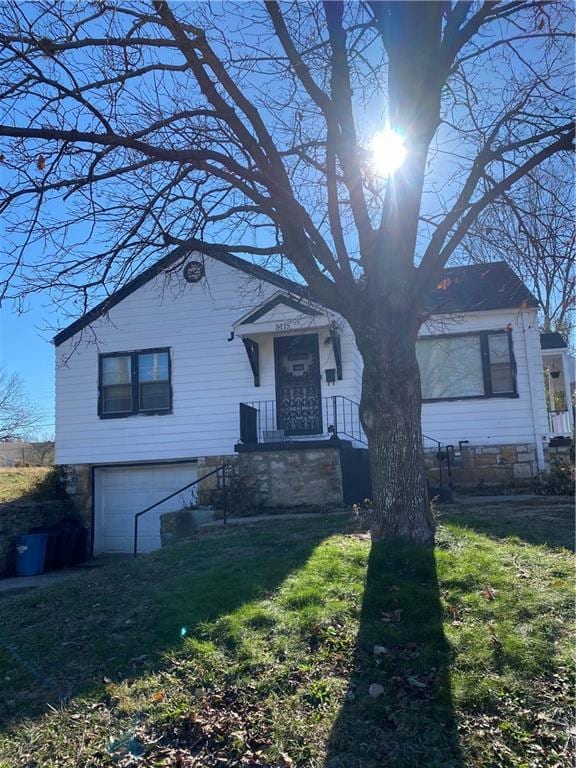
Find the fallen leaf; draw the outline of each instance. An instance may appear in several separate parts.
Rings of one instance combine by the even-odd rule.
[[[163,701],[165,697],[163,692],[159,691],[153,694],[153,701],[158,702],[159,702]]]

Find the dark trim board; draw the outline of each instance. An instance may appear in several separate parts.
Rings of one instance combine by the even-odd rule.
[[[254,384],[255,388],[260,386],[259,354],[259,344],[255,341],[245,336],[242,340],[245,348],[253,376]]]
[[[445,268],[443,278],[428,298],[425,309],[430,314],[460,313],[499,309],[537,307],[539,302],[505,262],[494,262],[487,264]],[[55,335],[53,341],[58,346],[102,316],[128,296],[164,271],[182,262],[194,252],[199,252],[262,281],[276,286],[294,295],[313,300],[310,290],[307,286],[277,274],[232,254],[221,247],[201,245],[191,241],[189,245],[179,246],[117,290],[88,312]]]
[[[272,442],[249,444],[245,444],[239,443],[234,446],[234,451],[238,453],[271,452],[276,451],[303,450],[309,449],[328,448],[340,449],[342,447],[352,447],[352,442],[338,438],[327,438],[329,439],[290,440],[279,442]]]
[[[178,247],[152,265],[101,302],[88,312],[55,335],[53,340],[54,344],[58,346],[92,323],[141,287],[164,271],[176,265],[179,260],[183,262],[190,255],[200,249],[192,245]],[[218,261],[238,270],[290,292],[303,297],[309,297],[309,290],[306,286],[279,275],[275,274],[260,266],[246,261],[218,247],[214,246],[210,248],[203,248],[202,252]]]
[[[247,324],[255,322],[277,306],[284,305],[310,316],[317,316],[322,313],[297,301],[288,296],[281,295],[274,298],[263,305],[252,314],[243,320],[241,325]]]
[[[111,462],[92,464],[90,465],[93,470],[111,468],[126,468],[135,467],[158,466],[176,464],[198,463],[198,457],[194,458],[175,459],[149,460],[126,462]]]

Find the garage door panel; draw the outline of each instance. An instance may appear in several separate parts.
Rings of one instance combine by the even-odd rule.
[[[95,533],[94,552],[131,552],[133,548],[134,515],[195,480],[197,476],[196,463],[158,466],[95,469]],[[195,499],[195,488],[190,488],[141,516],[139,520],[138,551],[143,552],[160,548],[160,517],[163,513],[176,510]]]

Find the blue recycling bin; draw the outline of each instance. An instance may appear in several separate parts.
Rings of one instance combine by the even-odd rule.
[[[32,533],[18,536],[16,544],[16,576],[33,576],[43,573],[44,569],[47,541],[48,537],[46,533]]]

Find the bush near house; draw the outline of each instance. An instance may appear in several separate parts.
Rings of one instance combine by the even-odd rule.
[[[564,547],[573,544],[572,506],[559,498],[524,506],[512,500],[495,508],[479,505],[454,506],[442,516],[436,553],[395,542],[371,547],[363,525],[350,515],[260,524],[211,534],[196,541],[89,572],[60,586],[0,600],[0,665],[3,675],[0,765],[51,768],[243,767],[248,768],[548,768],[572,765],[572,697],[573,555]]]

